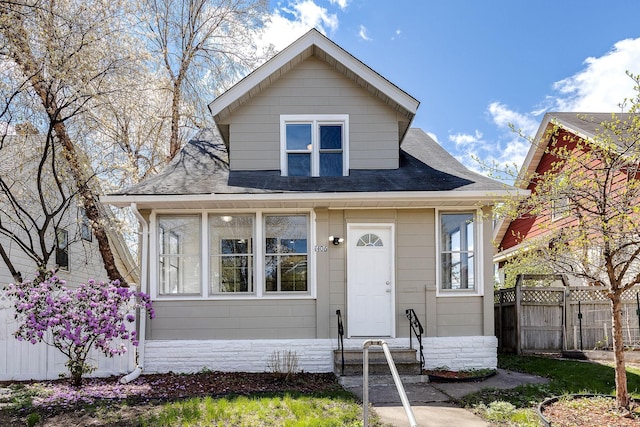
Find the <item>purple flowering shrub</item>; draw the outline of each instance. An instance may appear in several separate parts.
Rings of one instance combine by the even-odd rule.
[[[14,297],[16,316],[19,326],[14,335],[19,341],[26,341],[34,344],[42,342],[57,349],[67,357],[66,365],[69,370],[74,386],[81,386],[82,376],[96,369],[86,361],[90,351],[93,347],[107,357],[124,354],[127,350],[122,341],[129,340],[135,346],[139,345],[136,332],[127,328],[127,323],[135,322],[134,309],[145,309],[151,318],[155,317],[149,295],[120,286],[118,281],[108,283],[91,280],[77,288],[67,288],[64,281],[54,275],[33,282],[27,281],[9,286],[9,295]]]

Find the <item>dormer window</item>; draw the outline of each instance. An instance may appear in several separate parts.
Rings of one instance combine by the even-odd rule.
[[[348,115],[282,115],[280,121],[281,149],[281,170],[282,176],[348,176]]]

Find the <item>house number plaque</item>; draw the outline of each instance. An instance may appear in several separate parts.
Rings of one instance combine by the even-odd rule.
[[[315,248],[315,252],[328,252],[328,246],[320,245],[316,245]]]

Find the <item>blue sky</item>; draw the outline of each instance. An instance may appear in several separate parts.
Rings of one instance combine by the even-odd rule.
[[[534,135],[546,111],[620,111],[619,102],[634,95],[633,83],[624,71],[640,74],[640,0],[618,0],[607,2],[600,0],[338,0],[270,0],[272,16],[264,38],[281,50],[313,26],[349,52],[421,102],[413,126],[422,128],[467,166],[479,170],[479,164],[472,159],[473,154],[486,161],[521,164],[530,145],[509,131],[508,124],[512,123],[529,135]]]

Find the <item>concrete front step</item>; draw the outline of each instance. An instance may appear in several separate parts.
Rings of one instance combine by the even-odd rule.
[[[399,348],[392,348],[390,351],[394,361],[397,362],[415,362],[417,352],[415,349]],[[362,363],[363,359],[363,350],[359,349],[345,349],[344,352],[345,363],[348,362],[354,361]],[[386,358],[382,349],[374,348],[376,349],[369,349],[368,354],[369,362],[383,361],[386,362]],[[341,362],[341,350],[334,350],[334,362]]]
[[[370,386],[395,386],[395,385],[392,375],[369,375],[368,382]],[[347,388],[362,387],[363,383],[363,375],[357,376],[342,376],[338,378],[338,382],[344,387]],[[428,375],[400,375],[400,379],[403,385],[410,384],[414,384],[429,383]]]
[[[334,350],[334,371],[337,375],[354,376],[362,376],[363,372],[363,350],[344,350],[344,372],[342,372],[342,353],[338,350]],[[420,362],[416,360],[416,350],[412,349],[390,349],[393,360],[397,370],[400,375],[419,375],[421,372]],[[391,375],[390,370],[384,352],[380,349],[370,349],[368,353],[369,371],[370,375]]]

